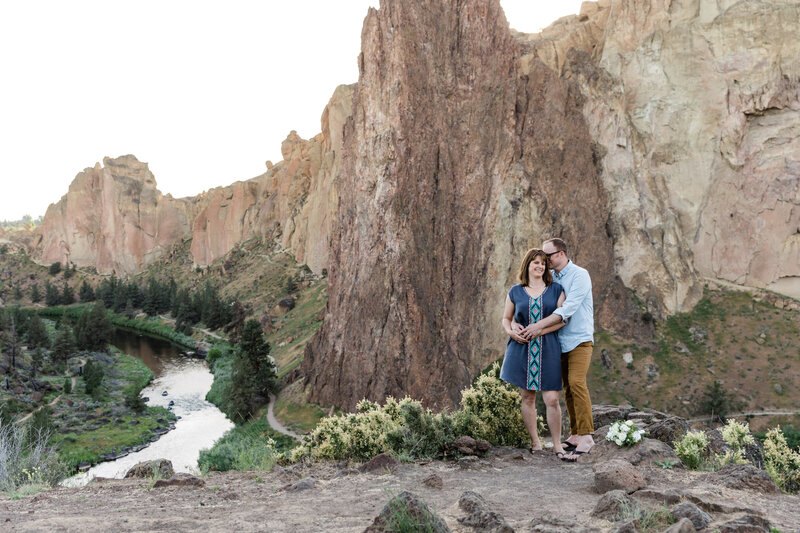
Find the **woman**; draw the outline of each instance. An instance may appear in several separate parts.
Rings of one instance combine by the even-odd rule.
[[[553,282],[546,255],[542,250],[534,248],[527,252],[520,268],[519,275],[520,284],[513,286],[507,295],[502,323],[509,338],[500,375],[501,379],[520,388],[522,417],[531,437],[533,451],[542,449],[537,430],[536,391],[540,389],[546,408],[546,419],[552,435],[554,450],[561,459],[565,454],[561,441],[561,410],[557,393],[562,389],[561,372],[561,350],[556,331],[562,327],[562,322],[544,329],[541,335],[528,341],[513,331],[511,327],[512,319],[524,327],[552,314],[554,310],[562,305],[565,295],[561,285]]]

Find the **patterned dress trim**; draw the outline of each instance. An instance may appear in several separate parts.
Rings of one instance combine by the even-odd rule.
[[[540,390],[541,386],[542,344],[542,337],[540,336],[529,342],[528,348],[527,381],[527,390]],[[535,298],[528,295],[529,301],[529,324],[533,324],[541,319],[542,307],[542,299],[549,286],[547,286],[541,294]]]

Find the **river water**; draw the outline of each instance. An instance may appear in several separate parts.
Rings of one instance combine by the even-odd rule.
[[[79,486],[87,483],[95,477],[122,478],[133,465],[143,461],[161,458],[170,459],[176,472],[196,473],[198,469],[197,462],[200,450],[211,447],[225,432],[234,427],[233,423],[215,406],[204,399],[213,381],[213,376],[204,360],[183,355],[180,349],[168,342],[117,329],[111,343],[127,354],[140,358],[153,372],[156,378],[142,391],[142,395],[149,398],[148,405],[168,407],[170,401],[175,402],[171,410],[179,417],[174,428],[146,448],[115,460],[98,464],[87,471],[66,480],[64,484],[70,486]],[[161,395],[166,390],[167,396]]]

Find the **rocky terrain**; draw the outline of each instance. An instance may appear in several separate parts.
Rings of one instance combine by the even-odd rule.
[[[283,159],[258,177],[183,200],[162,196],[145,164],[128,155],[80,173],[66,196],[49,210],[29,249],[40,263],[68,260],[103,273],[134,274],[189,238],[194,264],[205,266],[254,236],[274,241],[317,273],[330,272],[329,302],[321,330],[307,350],[302,368],[314,402],[352,408],[361,397],[416,396],[435,406],[454,405],[461,387],[502,353],[503,333],[497,324],[505,291],[514,281],[517,262],[527,248],[554,234],[571,243],[571,256],[592,273],[598,327],[626,339],[650,339],[653,322],[695,306],[707,281],[745,289],[766,289],[790,298],[800,298],[800,63],[798,2],[779,0],[605,0],[584,3],[580,14],[561,19],[537,35],[511,31],[497,0],[419,3],[387,0],[365,18],[357,84],[338,88],[323,113],[321,134],[307,141],[291,133],[283,145]]]
[[[772,527],[784,533],[800,532],[800,497],[781,493],[765,473],[752,465],[729,465],[716,472],[685,471],[670,447],[663,442],[684,427],[685,421],[658,413],[608,407],[594,410],[601,434],[616,417],[627,416],[646,424],[653,436],[627,449],[603,440],[577,463],[560,462],[551,451],[531,452],[500,446],[479,457],[464,439],[459,460],[401,463],[383,454],[364,464],[335,463],[297,464],[264,472],[211,473],[203,478],[167,472],[155,478],[94,481],[85,488],[56,488],[19,500],[0,499],[0,520],[4,531],[197,531],[364,531],[374,523],[386,525],[386,517],[377,520],[388,500],[401,496],[413,513],[424,506],[440,518],[436,531],[473,532],[553,531],[580,532],[630,531],[682,531],[769,532]]]

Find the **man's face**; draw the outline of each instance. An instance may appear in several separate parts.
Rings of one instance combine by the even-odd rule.
[[[558,251],[554,244],[552,242],[548,242],[543,245],[542,249],[548,257],[550,261],[550,265],[556,270],[559,270],[565,266],[568,260],[564,252]]]

